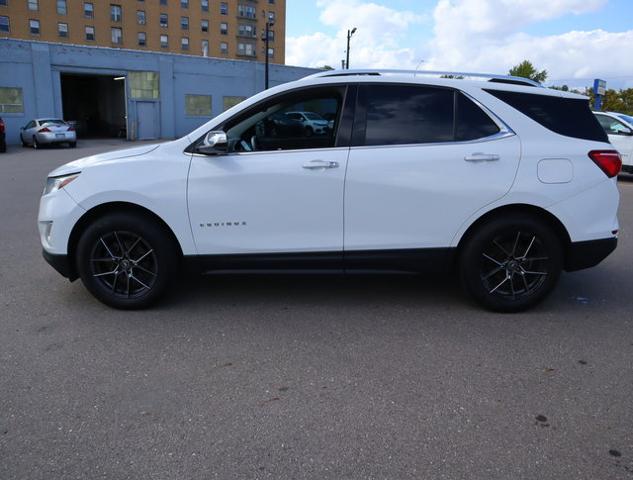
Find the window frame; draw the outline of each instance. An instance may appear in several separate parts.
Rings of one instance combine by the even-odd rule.
[[[84,37],[86,41],[96,41],[96,28],[92,25],[85,25],[84,28]],[[90,39],[88,38],[89,32],[88,34],[88,29],[92,29],[92,37],[94,37]]]
[[[122,23],[123,9],[122,5],[116,4],[110,4],[110,21],[116,23]],[[118,14],[117,13],[114,12],[118,12]]]
[[[5,18],[6,18],[6,23],[7,29],[5,30],[0,30],[1,31],[6,33],[10,33],[11,31],[11,20],[9,16],[7,15],[1,15],[0,17]]]
[[[119,45],[119,46],[123,44],[123,29],[120,27],[111,27],[111,43],[114,45]],[[115,42],[115,32],[118,32],[117,40]]]
[[[384,148],[439,145],[453,145],[478,143],[515,135],[511,128],[479,101],[463,90],[458,88],[439,85],[405,82],[365,82],[358,84],[358,90],[351,146],[361,148]],[[455,138],[457,128],[457,106],[459,93],[474,103],[499,129],[497,133],[469,140],[458,140],[406,143],[366,145],[367,115],[367,105],[363,89],[371,86],[385,86],[408,87],[427,88],[452,91],[453,95],[453,137]]]
[[[351,148],[352,129],[357,101],[358,84],[338,83],[304,86],[281,92],[263,99],[255,104],[245,107],[221,122],[213,125],[202,135],[189,145],[184,151],[195,155],[208,156],[197,152],[197,147],[205,138],[208,133],[215,130],[225,131],[227,125],[238,123],[258,112],[281,101],[286,97],[292,98],[306,92],[312,91],[316,93],[320,91],[339,89],[343,90],[342,95],[341,108],[337,124],[337,129],[334,135],[334,145],[330,147],[319,147],[311,149],[291,149],[274,151],[278,153],[330,150],[340,148]],[[272,151],[256,151],[252,152],[228,152],[227,155],[245,155],[270,154]]]
[[[29,34],[33,36],[37,36],[41,35],[41,23],[39,19],[34,19],[30,18],[28,21],[29,29]],[[33,23],[37,23],[37,32],[33,32],[32,22]]]
[[[58,37],[61,38],[68,38],[69,36],[69,27],[67,22],[57,22],[57,29]],[[60,28],[62,25],[65,26],[65,32]],[[62,35],[62,32],[66,34]]]
[[[86,18],[90,19],[94,19],[94,3],[92,2],[83,2],[83,17]],[[85,7],[90,6],[89,10]]]
[[[67,15],[68,9],[67,0],[56,0],[56,13],[59,15],[63,15],[63,16]],[[60,11],[60,5],[63,5],[63,11]],[[64,3],[59,3],[62,2]]]

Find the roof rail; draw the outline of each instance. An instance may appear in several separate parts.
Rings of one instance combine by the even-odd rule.
[[[499,83],[505,83],[539,87],[543,87],[540,83],[530,79],[522,77],[484,73],[445,71],[413,70],[383,69],[353,69],[349,70],[328,70],[316,73],[304,78],[313,78],[340,77],[351,76],[372,76],[395,75],[413,75],[414,79],[417,76],[448,76],[452,77],[480,79],[487,81]]]

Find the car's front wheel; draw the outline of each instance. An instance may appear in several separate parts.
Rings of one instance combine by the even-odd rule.
[[[133,213],[122,212],[101,217],[88,226],[79,239],[76,251],[76,263],[78,272],[86,288],[98,299],[109,306],[122,309],[136,309],[148,307],[159,299],[165,292],[177,270],[179,251],[175,242],[162,226],[147,217]]]
[[[479,227],[467,240],[460,253],[459,272],[463,288],[478,302],[491,310],[503,312],[515,312],[525,310],[543,300],[555,287],[563,267],[563,255],[561,242],[553,228],[547,223],[531,215],[518,213],[495,218]]]

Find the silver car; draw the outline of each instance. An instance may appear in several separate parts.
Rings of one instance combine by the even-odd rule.
[[[58,144],[65,143],[72,148],[76,147],[77,138],[76,137],[76,132],[73,126],[61,119],[47,118],[31,120],[28,124],[20,129],[20,136],[23,147],[30,146],[36,149],[43,145]]]

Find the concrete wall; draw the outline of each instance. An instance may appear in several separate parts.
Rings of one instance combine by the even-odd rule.
[[[264,85],[264,64],[256,62],[106,48],[4,39],[0,39],[0,87],[21,87],[23,91],[24,113],[0,113],[7,127],[7,139],[9,143],[19,143],[19,127],[24,125],[32,118],[51,116],[62,117],[61,72],[125,76],[131,71],[151,71],[160,73],[160,97],[154,110],[157,116],[156,120],[161,138],[175,138],[187,133],[212,117],[189,117],[185,115],[185,94],[203,94],[212,96],[212,116],[223,112],[223,96],[241,96],[248,97],[262,90]],[[312,69],[279,65],[270,65],[270,82],[272,86],[294,80],[316,72]],[[137,127],[136,100],[130,98],[128,87],[127,98],[128,135],[134,138]]]

